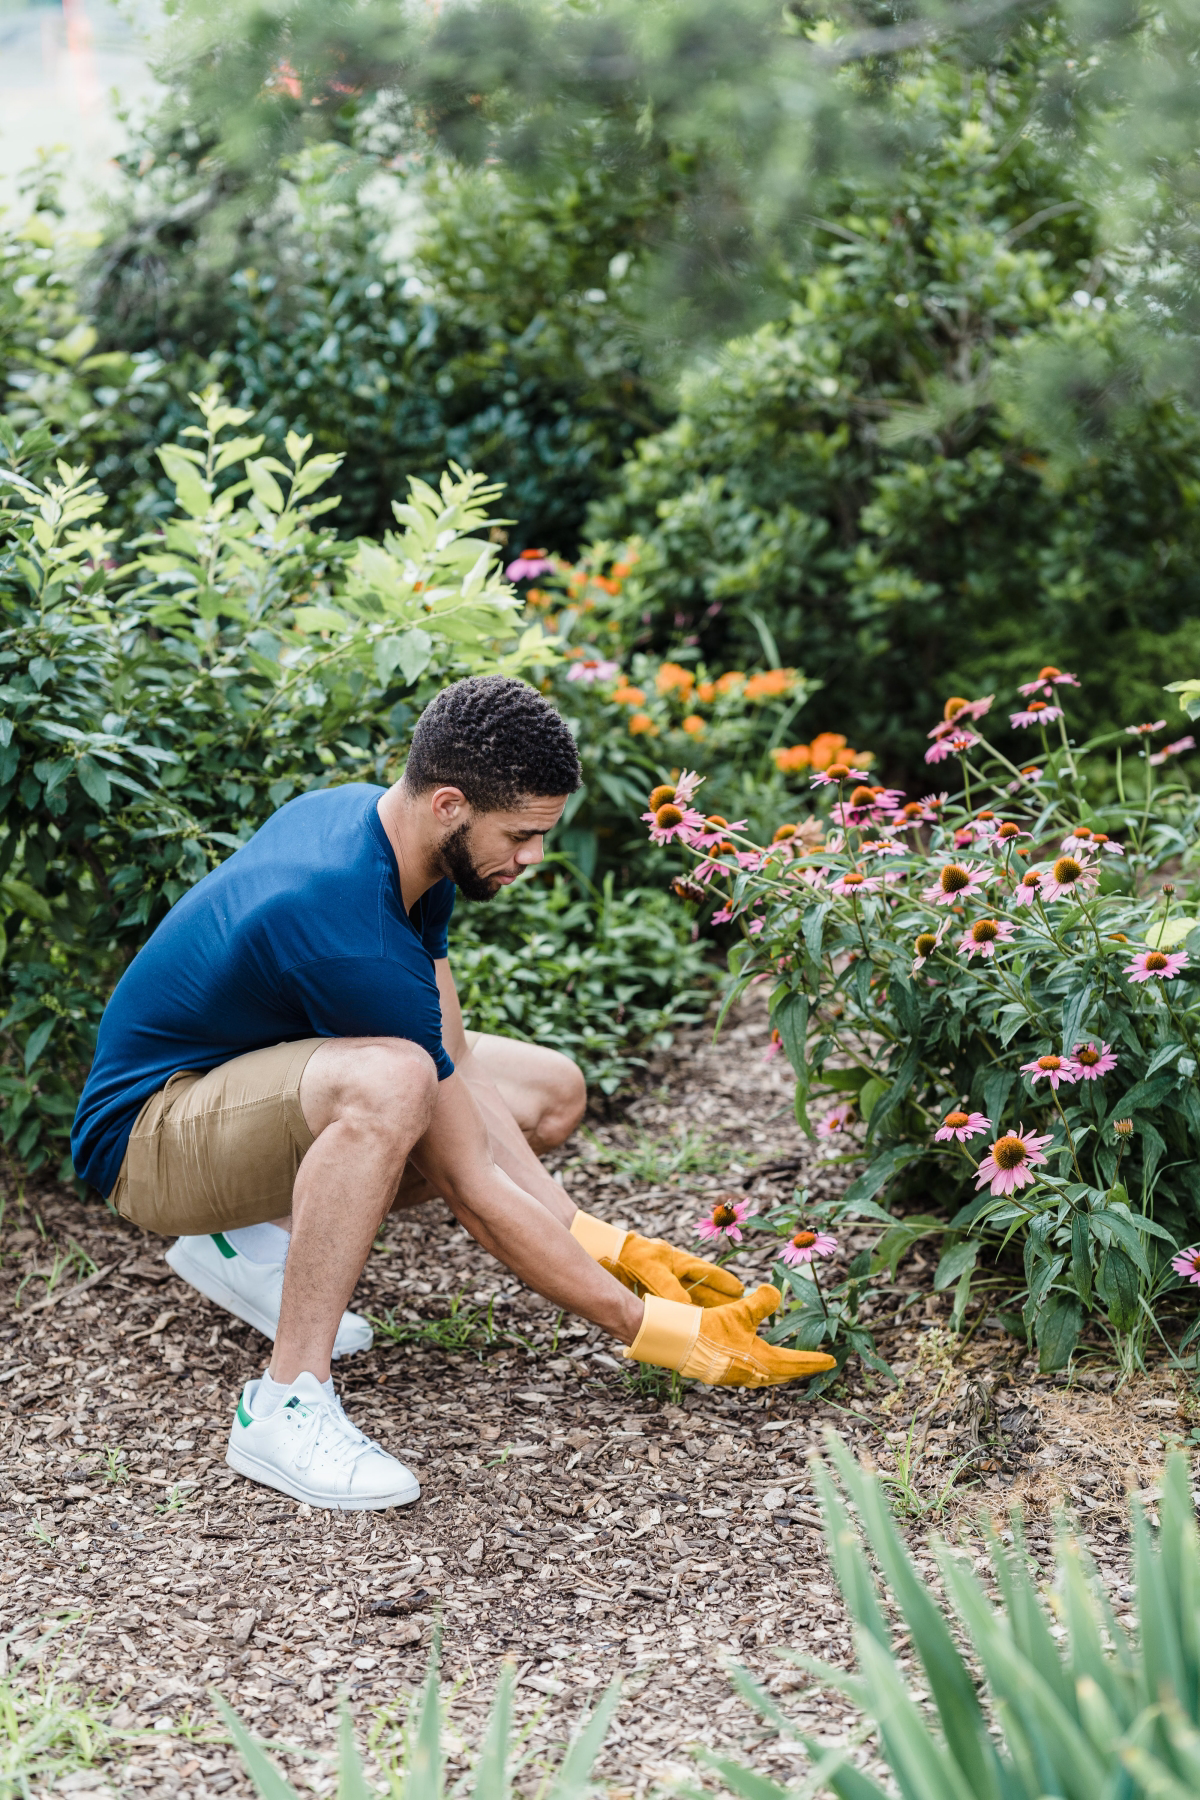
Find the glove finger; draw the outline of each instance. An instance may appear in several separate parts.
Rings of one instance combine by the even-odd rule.
[[[706,1309],[714,1309],[731,1305],[740,1298],[743,1290],[739,1282],[735,1293],[717,1290],[709,1281],[701,1280],[692,1285],[689,1280],[685,1280],[683,1286],[690,1304]]]
[[[767,1317],[776,1310],[782,1298],[780,1290],[768,1282],[759,1286],[755,1291],[740,1302],[740,1306],[746,1308],[746,1316],[751,1330],[756,1330],[758,1325]]]
[[[762,1345],[758,1359],[762,1372],[770,1384],[777,1384],[800,1378],[808,1378],[836,1367],[836,1358],[826,1353],[807,1351],[798,1352],[785,1350],[776,1346]]]
[[[698,1258],[687,1258],[682,1267],[675,1265],[676,1272],[685,1285],[691,1288],[702,1285],[721,1295],[726,1300],[740,1299],[745,1291],[741,1281],[731,1272]]]

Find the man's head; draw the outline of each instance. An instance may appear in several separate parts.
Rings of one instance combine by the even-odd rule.
[[[542,837],[560,818],[566,799],[581,783],[580,761],[571,733],[558,713],[533,687],[502,675],[461,680],[439,693],[418,720],[403,779],[406,794],[427,804],[437,835],[435,856],[444,874],[450,876],[468,900],[486,900],[542,858]]]

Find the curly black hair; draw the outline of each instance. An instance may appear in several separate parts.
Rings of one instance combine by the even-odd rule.
[[[457,786],[471,806],[479,812],[509,810],[525,798],[570,794],[582,784],[580,761],[572,733],[558,712],[534,688],[519,680],[499,675],[463,679],[442,690],[422,713],[415,729],[403,779],[418,794],[439,786]]]

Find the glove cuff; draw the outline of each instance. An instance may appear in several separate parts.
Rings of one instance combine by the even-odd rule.
[[[570,1233],[594,1261],[617,1261],[629,1233],[578,1208],[571,1225]]]
[[[691,1356],[704,1314],[702,1310],[687,1303],[663,1299],[653,1295],[647,1295],[644,1300],[644,1316],[642,1325],[633,1344],[623,1351],[626,1358],[679,1371]]]

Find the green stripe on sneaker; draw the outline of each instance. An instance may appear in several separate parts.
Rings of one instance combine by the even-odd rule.
[[[218,1232],[211,1235],[213,1241],[222,1256],[227,1259],[235,1259],[238,1253],[235,1248],[229,1244],[224,1235]]]
[[[236,1412],[236,1416],[239,1423],[244,1427],[249,1427],[253,1421],[252,1417],[246,1410],[244,1404],[243,1399],[239,1397]]]

